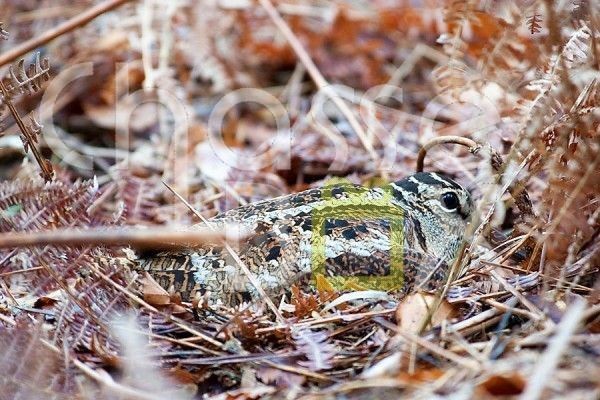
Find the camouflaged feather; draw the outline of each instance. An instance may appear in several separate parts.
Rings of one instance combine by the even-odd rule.
[[[255,276],[267,294],[275,296],[283,292],[293,284],[310,276],[313,248],[313,234],[322,235],[325,243],[325,271],[328,276],[385,276],[390,273],[391,226],[390,221],[375,211],[366,219],[364,209],[368,209],[370,202],[381,198],[386,192],[393,195],[385,202],[401,211],[403,235],[402,253],[404,282],[400,290],[408,291],[417,283],[431,290],[443,283],[449,265],[458,249],[472,207],[469,193],[454,182],[440,175],[428,173],[420,173],[388,185],[384,188],[362,189],[355,185],[343,184],[316,189],[259,202],[238,208],[212,218],[209,222],[216,226],[231,222],[247,227],[252,233],[246,240],[233,246],[241,259]],[[209,246],[176,252],[163,252],[142,260],[139,267],[149,272],[163,288],[181,293],[183,300],[189,300],[206,293],[211,302],[220,300],[227,304],[258,298],[258,292],[233,259],[222,246]],[[326,219],[319,231],[313,225],[315,211],[326,204],[328,196],[334,196],[337,206],[347,202],[359,207],[361,218],[332,216]],[[440,195],[449,191],[456,192],[461,196],[462,208],[451,212],[438,207]],[[356,192],[363,196],[357,201],[365,203],[357,205]]]

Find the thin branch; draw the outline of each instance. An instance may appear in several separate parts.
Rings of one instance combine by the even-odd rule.
[[[0,55],[0,67],[5,65],[56,38],[66,33],[85,25],[98,16],[133,0],[108,0],[64,22],[58,26],[38,35],[16,47],[10,50],[4,54]]]
[[[140,249],[161,249],[184,248],[219,243],[225,240],[240,240],[240,236],[231,233],[237,231],[237,229],[216,230],[203,227],[196,227],[192,230],[183,231],[172,228],[152,228],[146,229],[92,229],[86,230],[62,229],[50,231],[21,233],[7,233],[0,235],[0,248],[27,247],[49,245],[82,246],[81,245],[129,246]]]
[[[86,364],[76,358],[68,352],[61,352],[59,348],[44,339],[40,339],[40,342],[47,348],[57,354],[61,354],[68,358],[68,360],[84,374],[89,378],[95,381],[105,390],[116,395],[117,397],[121,397],[138,400],[155,400],[164,398],[165,397],[152,393],[145,392],[140,390],[114,381],[110,375],[103,370],[95,370]]]
[[[427,153],[430,149],[441,144],[458,144],[469,148],[469,151],[473,154],[477,153],[482,147],[482,145],[468,138],[457,136],[440,136],[430,140],[423,145],[419,152],[417,160],[416,172],[422,172],[424,167],[424,160]]]
[[[551,376],[561,360],[563,354],[568,348],[572,337],[579,326],[585,311],[586,301],[582,299],[578,299],[565,313],[563,318],[557,328],[557,331],[548,346],[547,350],[540,358],[530,378],[524,392],[520,398],[523,400],[534,400],[542,398],[542,394],[545,387],[550,381]]]
[[[270,0],[259,0],[259,2],[277,27],[282,33],[288,41],[300,61],[305,67],[307,71],[319,89],[333,101],[333,102],[344,115],[367,151],[373,160],[377,161],[379,158],[372,144],[364,130],[348,106],[332,87],[329,82],[325,79],[312,59],[289,26],[283,19]]]
[[[456,354],[430,341],[398,327],[390,322],[379,317],[375,317],[378,323],[396,333],[410,343],[414,343],[423,348],[429,352],[437,355],[455,363],[460,366],[475,371],[481,368],[480,363],[476,361]]]
[[[530,301],[526,298],[504,279],[499,273],[494,270],[490,270],[490,275],[500,283],[504,288],[506,290],[519,300],[519,302],[529,309],[532,314],[535,315],[534,319],[539,321],[544,319],[544,313]]]

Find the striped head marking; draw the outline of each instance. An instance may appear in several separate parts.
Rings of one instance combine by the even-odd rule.
[[[462,239],[463,234],[473,211],[473,203],[469,192],[451,179],[436,173],[418,173],[391,184],[395,201],[397,205],[405,210],[409,224],[407,234],[412,236],[413,243],[417,244],[426,252],[448,260],[453,259]]]

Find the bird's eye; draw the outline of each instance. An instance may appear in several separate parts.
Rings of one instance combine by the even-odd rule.
[[[459,200],[456,194],[452,192],[445,192],[441,197],[441,202],[444,207],[449,210],[456,210],[459,206]]]

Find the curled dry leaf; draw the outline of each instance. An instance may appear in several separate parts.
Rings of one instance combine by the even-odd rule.
[[[142,281],[142,292],[144,300],[150,304],[156,306],[162,306],[170,304],[171,299],[169,293],[165,290],[147,273],[146,273]]]
[[[489,377],[478,386],[478,391],[480,391],[481,395],[502,396],[515,396],[521,394],[525,387],[526,382],[522,375],[517,372],[511,372],[511,373],[499,375],[493,375]]]
[[[306,294],[299,289],[296,285],[292,285],[291,289],[292,297],[292,304],[295,308],[295,314],[297,318],[302,318],[310,314],[318,308],[319,304],[317,297],[311,294]]]
[[[396,310],[396,319],[400,328],[405,331],[413,333],[418,333],[432,311],[436,301],[436,296],[431,294],[421,293],[416,293],[405,297]],[[433,314],[431,318],[431,324],[434,326],[438,325],[443,321],[452,318],[455,314],[455,310],[451,304],[445,300],[443,300]]]

